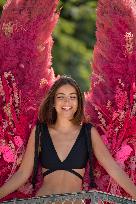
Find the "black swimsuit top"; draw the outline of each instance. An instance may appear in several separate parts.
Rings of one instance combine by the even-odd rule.
[[[51,137],[49,133],[48,127],[44,124],[43,127],[43,132],[41,135],[40,146],[41,144],[41,150],[39,154],[39,158],[42,166],[43,167],[49,170],[43,173],[43,176],[45,176],[57,170],[65,170],[70,172],[74,174],[80,178],[81,180],[82,178],[82,176],[80,174],[73,170],[74,169],[80,169],[85,168],[89,157],[87,146],[87,141],[85,135],[85,125],[82,125],[82,127],[80,131],[74,144],[65,160],[63,161],[60,160],[53,144]]]

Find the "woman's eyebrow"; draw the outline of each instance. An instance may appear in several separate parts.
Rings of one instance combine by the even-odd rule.
[[[56,95],[60,95],[59,94],[65,95],[66,94],[59,92],[61,93],[56,93]]]
[[[63,94],[61,95],[65,95],[67,94],[63,93],[59,92],[61,93],[56,93],[56,95]],[[77,95],[77,93],[69,93],[69,95],[73,95],[71,94]]]
[[[77,95],[77,93],[70,93],[70,95]]]

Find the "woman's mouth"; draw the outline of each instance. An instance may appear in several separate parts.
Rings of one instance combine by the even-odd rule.
[[[62,107],[62,109],[67,111],[71,109],[73,107],[64,106],[66,107]]]

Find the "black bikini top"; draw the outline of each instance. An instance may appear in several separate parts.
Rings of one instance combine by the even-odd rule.
[[[49,169],[45,172],[44,172],[43,176],[45,176],[57,170],[65,170],[70,172],[74,174],[80,178],[81,180],[82,178],[82,176],[80,174],[73,170],[74,169],[81,169],[86,167],[87,162],[89,158],[89,156],[87,148],[87,142],[85,136],[85,128],[84,124],[81,128],[80,132],[77,137],[77,138],[68,155],[64,161],[61,161],[59,158],[54,146],[49,132],[48,128],[44,123],[43,130],[44,134],[41,135],[41,150],[39,154],[39,156],[42,167]]]
[[[38,161],[40,160],[41,166],[49,170],[43,173],[43,177],[57,170],[65,170],[70,172],[82,179],[81,175],[72,169],[81,169],[86,167],[87,161],[89,161],[90,171],[89,170],[90,180],[90,187],[96,187],[94,180],[92,165],[92,145],[90,135],[90,131],[93,125],[89,124],[83,124],[79,134],[74,144],[65,160],[63,161],[60,160],[53,144],[48,128],[45,123],[41,123],[38,121],[36,126],[35,137],[35,150],[34,163],[32,179],[33,188],[35,188],[36,178],[38,170]],[[40,153],[39,151],[40,148]]]

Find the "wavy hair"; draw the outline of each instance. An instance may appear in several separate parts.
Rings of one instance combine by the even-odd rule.
[[[64,76],[60,76],[60,78],[56,80],[47,94],[42,103],[39,109],[39,120],[48,124],[49,125],[55,124],[57,117],[57,113],[54,106],[55,95],[57,90],[64,85],[66,85],[68,84],[74,87],[77,93],[78,101],[78,106],[77,110],[74,115],[73,119],[71,121],[75,124],[80,124],[82,121],[84,117],[83,99],[83,97],[79,86],[76,81],[69,76],[63,75]]]

